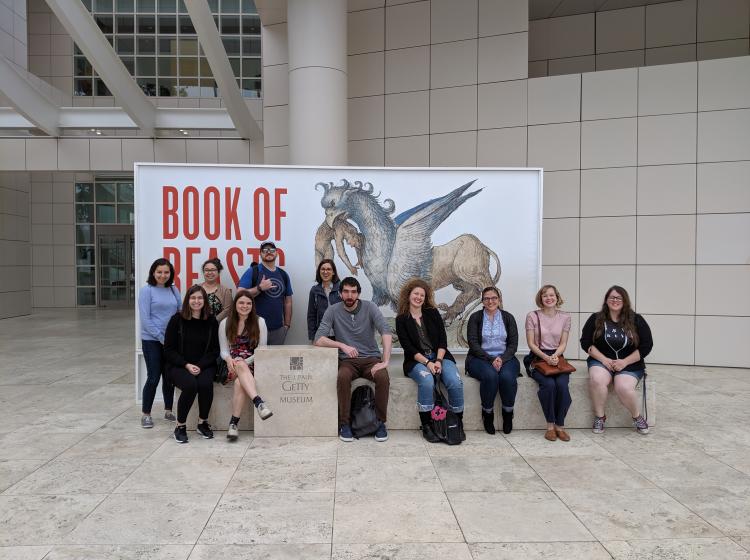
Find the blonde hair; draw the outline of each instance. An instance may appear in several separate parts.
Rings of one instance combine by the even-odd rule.
[[[546,284],[540,288],[536,295],[535,300],[537,307],[543,309],[542,296],[549,288],[553,289],[557,299],[556,308],[560,308],[564,303],[564,301],[561,296],[558,290],[554,285],[550,284]]]

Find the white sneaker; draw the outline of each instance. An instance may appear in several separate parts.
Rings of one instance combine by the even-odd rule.
[[[239,434],[237,425],[234,423],[230,423],[228,428],[226,437],[231,441],[233,441],[237,440]]]
[[[271,417],[273,413],[270,409],[265,402],[261,402],[257,407],[258,415],[260,416],[261,420],[265,420]]]

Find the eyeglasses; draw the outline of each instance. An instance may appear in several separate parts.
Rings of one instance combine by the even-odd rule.
[[[218,272],[218,269],[214,268],[210,268],[202,270],[204,271],[202,272],[206,273],[214,273]]]
[[[262,253],[267,254],[276,253],[276,250],[277,249],[268,247],[261,250]]]
[[[491,296],[493,297],[483,297],[482,300],[486,302],[498,301],[500,299],[496,296]]]
[[[607,298],[608,301],[617,302],[622,302],[623,300],[623,298],[619,296],[611,296]]]

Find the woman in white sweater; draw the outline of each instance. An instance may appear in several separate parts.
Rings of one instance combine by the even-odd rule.
[[[264,320],[256,314],[252,297],[247,290],[239,290],[234,298],[229,316],[221,321],[219,328],[220,355],[227,365],[230,379],[235,379],[232,403],[232,414],[227,433],[227,439],[236,440],[239,434],[238,429],[241,413],[249,396],[263,421],[274,414],[258,394],[254,378],[254,352],[257,346],[267,346],[267,328]]]

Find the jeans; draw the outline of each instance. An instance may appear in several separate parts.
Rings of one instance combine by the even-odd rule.
[[[494,408],[494,402],[498,392],[500,393],[502,408],[506,411],[513,411],[517,390],[517,378],[520,372],[520,363],[515,356],[503,363],[499,372],[495,370],[491,363],[483,359],[472,356],[468,356],[466,364],[466,371],[469,376],[480,381],[480,396],[482,408],[485,412],[492,412]]]
[[[539,373],[533,369],[530,375],[539,385],[538,396],[546,421],[561,427],[565,425],[565,418],[571,404],[572,400],[569,390],[569,382],[570,374],[563,373],[550,376],[546,376]]]
[[[449,403],[453,412],[462,412],[464,407],[463,383],[455,363],[447,359],[442,362],[442,371],[439,378],[447,390]],[[434,384],[435,378],[424,364],[417,363],[407,375],[418,384],[417,406],[420,412],[428,412],[434,408]],[[431,360],[435,360],[435,354],[425,356]]]
[[[174,387],[172,383],[165,374],[163,350],[163,346],[159,341],[149,340],[142,340],[142,349],[147,371],[147,379],[143,387],[142,404],[142,412],[145,414],[151,414],[151,410],[155,396],[157,387],[161,378],[162,384],[162,391],[165,409],[170,411],[173,407]]]
[[[615,375],[624,374],[629,375],[640,381],[643,377],[645,373],[645,370],[622,370],[618,372],[608,372],[614,377]],[[589,357],[587,360],[587,367],[590,368],[593,366],[597,366],[609,371],[601,362],[593,358]]]

